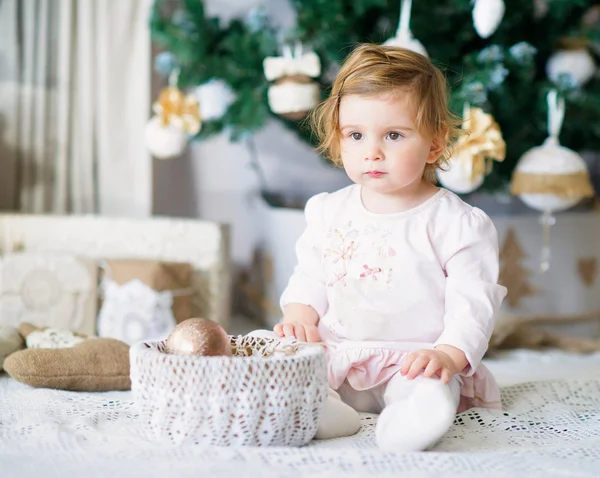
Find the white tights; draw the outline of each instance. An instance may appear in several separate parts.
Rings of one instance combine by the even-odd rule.
[[[371,390],[356,391],[346,382],[338,389],[339,393],[331,392],[322,415],[322,419],[315,438],[320,439],[348,436],[357,432],[360,426],[357,412],[380,413],[376,429],[376,440],[379,448],[385,451],[407,452],[424,450],[434,445],[443,436],[453,423],[459,402],[460,384],[455,377],[447,386],[437,379],[418,378],[413,380],[408,380],[398,373],[386,384]]]

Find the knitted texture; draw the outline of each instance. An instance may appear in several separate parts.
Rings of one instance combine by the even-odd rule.
[[[328,392],[326,361],[324,349],[318,346],[303,346],[296,342],[238,336],[230,336],[233,357],[217,356],[199,356],[166,354],[164,341],[139,342],[130,348],[132,390],[133,396],[148,438],[175,445],[190,444],[265,446],[303,446],[314,437],[318,426],[320,413]]]

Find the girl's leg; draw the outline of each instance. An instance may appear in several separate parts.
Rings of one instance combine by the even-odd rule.
[[[351,407],[342,401],[339,394],[330,388],[329,395],[323,408],[319,425],[315,437],[316,440],[338,438],[353,435],[360,429],[360,421],[358,413]]]
[[[346,380],[337,390],[343,402],[344,402],[358,412],[379,414],[384,407],[383,394],[386,386],[379,386],[373,389],[365,390],[355,390]]]
[[[410,381],[398,373],[388,383],[383,396],[385,407],[379,417],[376,429],[376,438],[378,446],[385,451],[407,452],[424,450],[434,445],[447,431],[454,421],[460,397],[460,383],[456,377],[452,378],[449,384],[444,384],[439,379],[419,378]]]

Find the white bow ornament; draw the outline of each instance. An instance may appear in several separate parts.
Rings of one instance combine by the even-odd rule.
[[[263,62],[263,67],[265,76],[268,81],[272,81],[289,76],[295,76],[299,75],[314,78],[319,76],[321,72],[321,64],[318,56],[313,50],[303,54],[301,47],[296,47],[294,54],[289,47],[284,47],[284,56],[274,57],[266,57]]]

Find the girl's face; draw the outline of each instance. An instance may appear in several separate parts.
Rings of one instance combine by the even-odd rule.
[[[442,151],[442,143],[418,132],[415,125],[416,109],[410,92],[401,92],[400,94],[371,96],[351,95],[342,97],[339,108],[339,126],[341,134],[341,158],[346,172],[351,180],[378,195],[405,195],[422,183],[423,174],[426,164],[436,162]]]

